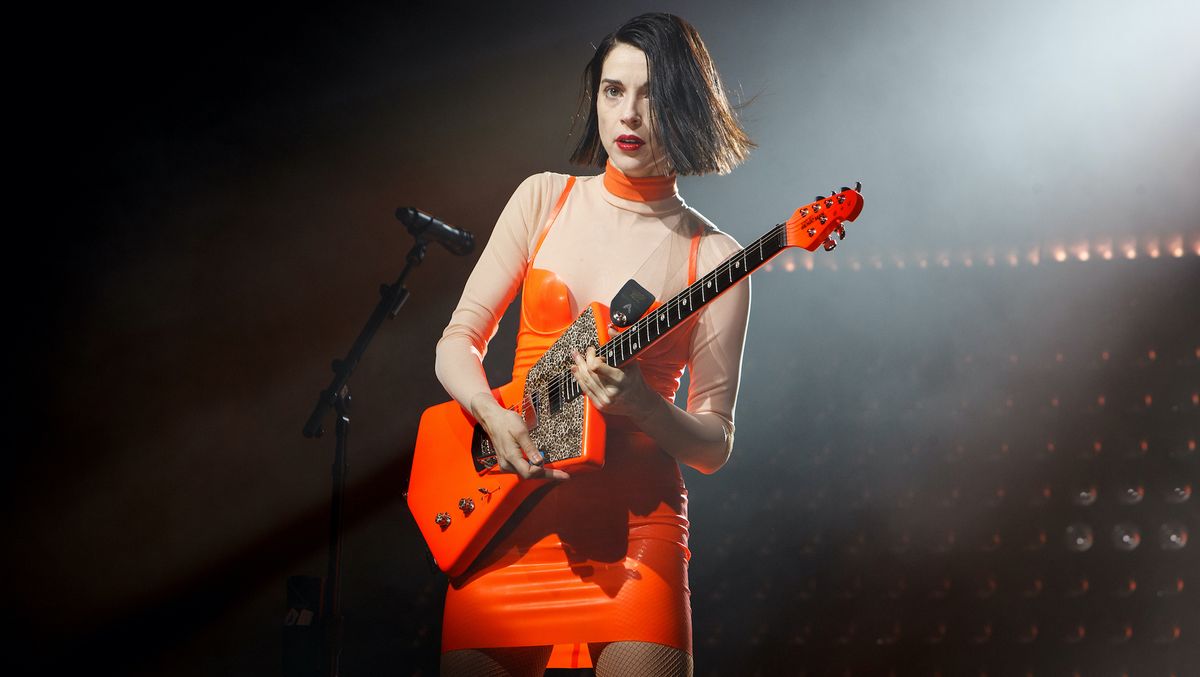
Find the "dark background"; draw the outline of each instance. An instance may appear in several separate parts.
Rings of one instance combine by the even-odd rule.
[[[1163,493],[1195,481],[1197,306],[1200,54],[1183,28],[1199,18],[1189,3],[1160,1],[1133,11],[1115,3],[928,3],[667,3],[703,33],[735,100],[755,99],[742,116],[761,149],[732,176],[680,180],[687,201],[741,241],[751,240],[814,194],[862,179],[867,208],[845,245],[827,259],[789,254],[757,279],[734,461],[712,478],[690,473],[698,674],[907,670],[1097,666],[1189,675],[1200,663],[1143,629],[1177,618],[1195,646],[1196,596],[1151,595],[1134,608],[1098,596],[1066,615],[1092,623],[1137,617],[1136,644],[1106,641],[1099,630],[1064,650],[1058,601],[1021,603],[1022,575],[1115,577],[1191,570],[1196,546],[1168,554],[1155,535],[1165,522],[1197,526],[1195,499],[1163,508]],[[291,6],[185,6],[157,11],[107,10],[45,18],[27,29],[59,26],[30,52],[33,67],[16,79],[29,123],[9,130],[26,160],[17,203],[31,205],[13,240],[15,364],[24,385],[5,507],[13,549],[7,565],[20,666],[127,674],[276,674],[287,575],[323,573],[331,439],[307,441],[298,434],[335,357],[345,351],[411,244],[391,213],[411,203],[484,237],[518,181],[537,170],[565,171],[581,70],[601,36],[648,7],[631,2],[582,7],[541,2],[512,7],[402,2],[302,12]],[[474,260],[435,249],[408,283],[413,295],[399,320],[386,324],[357,372],[345,554],[346,674],[435,673],[442,580],[431,574],[401,494],[420,409],[445,399],[431,371],[432,350]],[[968,594],[942,612],[920,591],[874,615],[898,570],[915,590],[996,574],[1013,605],[990,607]],[[1042,519],[1047,536],[1044,555],[972,550],[964,542]],[[921,642],[940,617],[956,628],[997,618],[991,654],[970,643]],[[1105,449],[1152,449],[1104,464],[1044,457],[1046,447],[1091,449],[1096,437]],[[1091,560],[1070,560],[1062,531],[1082,519],[1097,526]],[[1132,520],[1145,531],[1136,563],[1109,545],[1109,531]],[[488,356],[497,384],[511,365],[512,326],[507,322]],[[1008,496],[1054,494],[981,519],[1000,477]],[[1147,485],[1143,512],[1123,514],[1117,500],[1131,476]],[[1081,482],[1099,486],[1098,509],[1081,515],[1069,497]],[[1042,624],[1041,639],[1015,651],[1026,617]],[[855,568],[879,589],[830,579]],[[903,651],[886,648],[891,619],[902,625]],[[1097,392],[1120,404],[1120,416],[1095,412]],[[1166,415],[1138,404],[1150,391]],[[887,544],[917,542],[904,557]]]

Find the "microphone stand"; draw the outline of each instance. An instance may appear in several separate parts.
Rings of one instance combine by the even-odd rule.
[[[380,286],[381,299],[345,357],[332,361],[333,381],[319,395],[317,402],[303,429],[306,438],[320,438],[324,432],[322,422],[331,408],[337,411],[335,453],[332,468],[332,491],[329,536],[329,556],[318,621],[322,633],[321,674],[331,677],[337,677],[341,648],[343,624],[340,606],[340,587],[342,540],[343,500],[346,480],[348,441],[350,429],[349,407],[351,400],[348,383],[350,377],[376,332],[387,317],[395,317],[409,297],[404,281],[412,268],[420,264],[426,253],[428,241],[422,234],[417,234],[414,245],[407,255],[406,264],[395,283]]]

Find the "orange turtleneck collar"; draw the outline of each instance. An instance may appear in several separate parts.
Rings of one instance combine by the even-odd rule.
[[[675,175],[646,177],[628,177],[609,161],[606,165],[603,182],[606,189],[612,194],[620,198],[640,202],[652,202],[674,197],[677,192]]]

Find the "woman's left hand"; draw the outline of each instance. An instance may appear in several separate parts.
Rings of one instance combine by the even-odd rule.
[[[585,356],[574,350],[572,354],[575,363],[571,370],[584,393],[589,397],[596,408],[603,413],[631,417],[648,412],[651,397],[656,396],[647,385],[635,359],[623,368],[612,367],[597,355],[595,347],[589,347]]]

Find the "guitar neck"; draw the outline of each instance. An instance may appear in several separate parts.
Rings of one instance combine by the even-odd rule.
[[[749,245],[733,254],[705,275],[650,313],[645,315],[628,328],[601,347],[598,353],[608,364],[618,367],[628,362],[724,292],[781,252],[786,246],[786,229],[780,224]]]
[[[797,209],[788,221],[774,227],[757,240],[728,257],[711,271],[600,347],[597,353],[607,364],[618,367],[624,365],[719,296],[788,247],[799,247],[813,252],[821,247],[828,251],[837,246],[830,233],[836,232],[839,239],[845,236],[844,221],[853,221],[862,210],[861,183],[853,189],[845,187],[827,197],[818,196],[815,201]],[[582,393],[574,378],[566,374],[559,391],[568,402]]]

